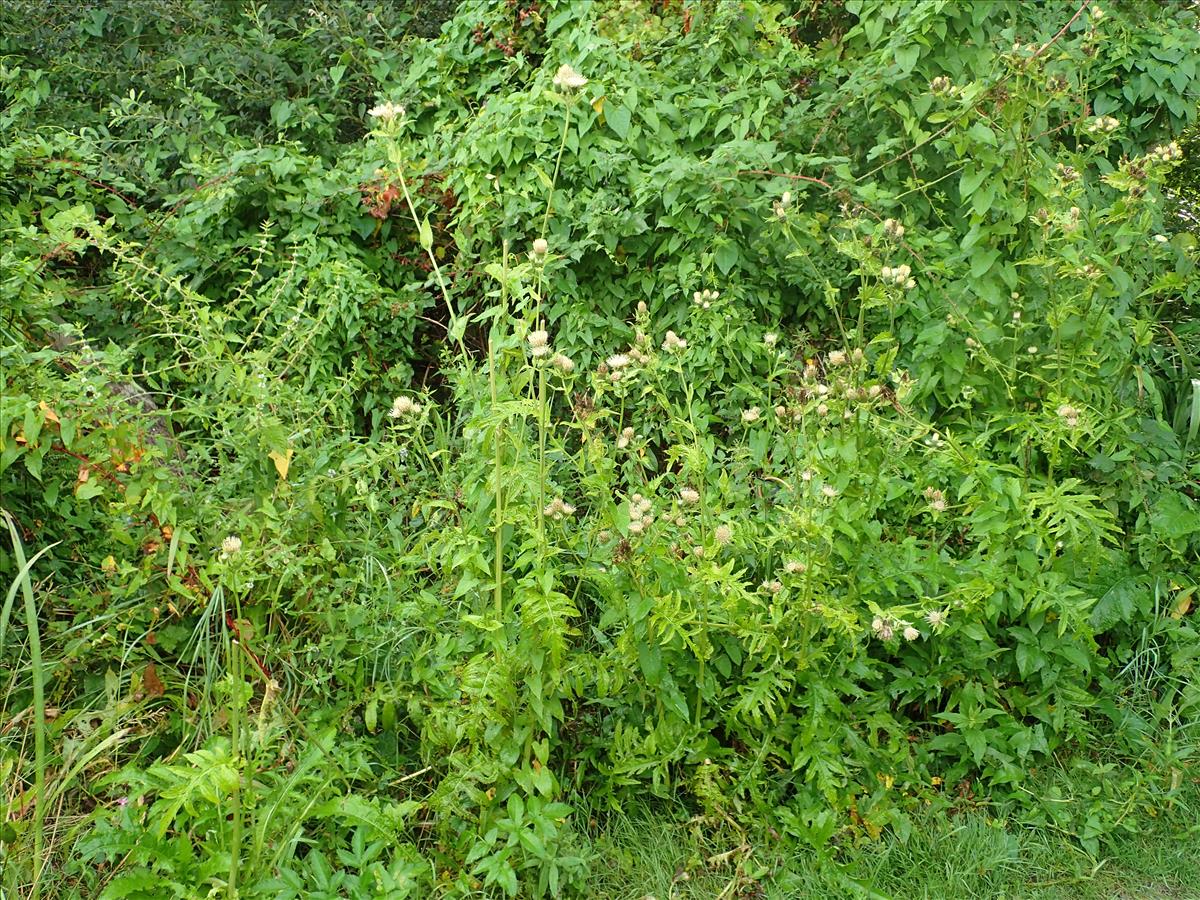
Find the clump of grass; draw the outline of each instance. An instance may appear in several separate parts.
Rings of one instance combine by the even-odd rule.
[[[1182,899],[1200,897],[1200,854],[1195,853],[1200,787],[1199,779],[1184,788],[1174,808],[1141,833],[1112,835],[1103,845],[1099,859],[1092,857],[1067,835],[1026,827],[977,809],[950,815],[932,810],[916,818],[906,840],[889,831],[877,843],[847,850],[839,862],[823,861],[814,854],[791,855],[749,842],[731,830],[710,831],[679,820],[670,810],[646,806],[614,816],[593,836],[591,874],[585,894],[630,900],[732,897],[798,898],[840,900],[847,897],[890,898],[1026,898],[1030,900]]]

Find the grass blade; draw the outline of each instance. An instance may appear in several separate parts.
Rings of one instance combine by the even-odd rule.
[[[50,545],[27,562],[20,536],[13,518],[7,511],[1,509],[12,539],[14,553],[19,567],[19,573],[13,587],[19,584],[23,592],[32,663],[35,750],[35,800],[33,826],[34,850],[34,870],[30,896],[34,900],[40,899],[40,877],[45,863],[43,851],[45,807],[46,739],[44,676],[37,609],[29,569],[42,554],[58,544]],[[10,589],[10,598],[15,592]]]

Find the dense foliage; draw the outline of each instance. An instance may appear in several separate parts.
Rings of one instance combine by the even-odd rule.
[[[626,804],[655,796],[733,837],[740,890],[771,880],[758,847],[802,848],[829,860],[890,830],[904,838],[914,810],[994,804],[1029,824],[1071,832],[1091,855],[1111,831],[1137,829],[1194,778],[1200,723],[1200,339],[1193,204],[1200,34],[1194,13],[1176,3],[739,2],[238,3],[126,0],[70,8],[12,0],[0,6],[0,166],[3,570],[0,891],[71,897],[553,895],[586,892],[588,832]]]

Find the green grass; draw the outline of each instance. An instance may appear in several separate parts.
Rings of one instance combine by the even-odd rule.
[[[886,898],[892,900],[987,898],[997,900],[1200,900],[1200,785],[1191,785],[1172,812],[1164,814],[1142,833],[1118,835],[1102,846],[1099,858],[1091,858],[1067,835],[1031,829],[975,812],[951,816],[930,814],[917,821],[906,843],[891,835],[845,854],[840,865],[823,864],[813,855],[782,857],[768,848],[747,846],[736,836],[673,821],[663,812],[644,809],[614,818],[594,837],[592,875],[587,894],[617,900],[731,898]]]

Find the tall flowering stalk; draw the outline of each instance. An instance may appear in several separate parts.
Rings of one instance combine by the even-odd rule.
[[[455,339],[462,354],[467,355],[463,339],[466,323],[455,311],[439,264],[433,249],[432,230],[427,217],[423,218],[418,214],[404,174],[404,160],[400,144],[400,135],[405,116],[405,107],[388,101],[373,108],[367,113],[379,123],[374,133],[384,139],[389,162],[399,182],[411,218],[418,231],[419,241],[430,262],[449,317],[448,334]]]

